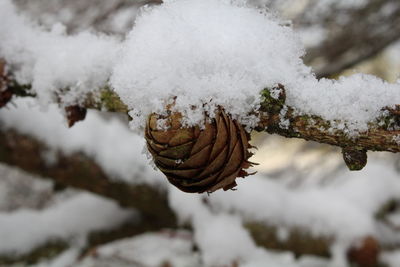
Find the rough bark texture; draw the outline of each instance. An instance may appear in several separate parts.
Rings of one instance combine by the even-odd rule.
[[[269,91],[266,89],[262,91],[263,99],[260,110],[260,121],[256,130],[259,131],[265,131],[272,134],[277,134],[285,137],[294,138],[299,138],[311,141],[347,148],[347,147],[360,150],[400,152],[400,145],[395,141],[396,137],[400,135],[400,130],[393,130],[400,126],[398,121],[400,116],[394,112],[389,115],[380,119],[385,122],[382,127],[377,120],[375,124],[371,124],[368,131],[359,133],[358,137],[350,137],[342,131],[338,130],[330,131],[331,125],[329,121],[326,121],[317,116],[309,115],[295,115],[294,108],[285,105],[285,100],[283,96],[281,99],[275,99],[271,97]],[[280,125],[281,121],[280,111],[285,107],[288,109],[284,118],[290,121],[288,127],[283,127]]]

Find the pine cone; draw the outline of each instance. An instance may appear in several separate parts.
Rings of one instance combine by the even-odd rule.
[[[172,113],[167,117],[156,114],[152,114],[149,118],[147,123],[145,136],[147,141],[147,146],[154,159],[155,164],[166,176],[170,182],[184,192],[212,192],[221,188],[225,190],[231,189],[236,186],[235,178],[240,177],[244,177],[250,174],[243,170],[253,165],[247,159],[253,154],[248,151],[251,146],[248,141],[249,135],[238,122],[231,119],[221,108],[211,122],[206,122],[203,130],[197,126],[188,128],[182,128],[180,113]],[[157,126],[158,119],[164,119],[169,130],[160,130]]]

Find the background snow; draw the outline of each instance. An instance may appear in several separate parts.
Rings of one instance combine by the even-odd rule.
[[[126,126],[126,120],[116,116],[111,116],[108,118],[101,117],[95,111],[89,111],[84,123],[78,123],[72,128],[68,128],[65,120],[60,109],[53,104],[48,107],[45,113],[35,100],[29,99],[17,99],[13,102],[16,105],[0,111],[0,120],[3,127],[10,128],[16,128],[21,132],[35,137],[49,145],[49,152],[42,156],[46,158],[50,165],[55,156],[52,152],[55,149],[61,149],[64,153],[68,155],[73,153],[82,152],[91,157],[100,165],[101,165],[110,177],[116,177],[133,183],[166,184],[166,180],[158,178],[148,166],[148,161],[144,156],[140,157],[145,147],[145,142],[143,138],[132,133]]]
[[[42,244],[50,240],[78,238],[82,238],[84,234],[94,230],[108,229],[125,221],[129,218],[136,214],[130,210],[123,210],[114,203],[87,193],[82,193],[62,203],[57,204],[43,211],[20,210],[9,213],[0,213],[0,254],[9,253],[22,254],[28,252],[33,248]]]

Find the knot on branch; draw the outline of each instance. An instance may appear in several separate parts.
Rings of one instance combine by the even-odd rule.
[[[270,114],[279,114],[283,107],[284,107],[286,99],[286,93],[283,85],[282,84],[278,84],[278,85],[270,89],[267,88],[261,91],[261,104],[260,111],[267,112]]]
[[[400,105],[396,105],[393,107],[385,107],[383,110],[387,112],[388,114],[385,118],[385,125],[387,129],[392,130],[399,130],[400,128]]]

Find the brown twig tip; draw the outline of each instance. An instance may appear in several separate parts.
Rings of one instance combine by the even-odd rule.
[[[7,84],[8,82],[6,70],[5,65],[5,61],[1,59],[0,60],[0,108],[4,107],[11,99],[13,94],[11,90],[7,88]]]
[[[7,89],[3,91],[0,91],[0,108],[1,108],[7,105],[7,104],[11,99],[13,94],[11,90]],[[0,82],[0,87],[1,85],[1,80]]]
[[[373,237],[368,236],[359,242],[361,243],[356,244],[347,251],[347,257],[349,261],[357,266],[370,267],[378,266],[378,262],[380,251],[380,246],[378,241]]]
[[[73,105],[75,106],[69,106],[65,107],[65,111],[68,122],[68,127],[72,127],[76,122],[84,120],[86,116],[87,110],[86,108],[81,107],[77,105]]]
[[[366,166],[367,162],[367,151],[363,149],[359,150],[353,148],[347,147],[342,149],[343,158],[349,170],[354,171],[358,171],[362,169]]]

